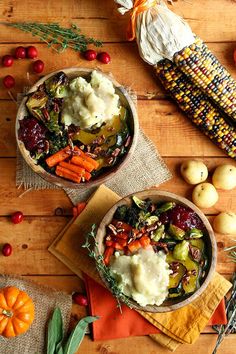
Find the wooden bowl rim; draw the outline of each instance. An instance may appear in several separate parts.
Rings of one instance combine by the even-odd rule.
[[[207,230],[208,235],[211,246],[211,251],[212,255],[211,257],[210,264],[207,275],[199,289],[191,295],[182,301],[171,305],[162,306],[150,305],[143,307],[137,304],[137,302],[130,298],[129,299],[134,309],[146,312],[150,312],[157,313],[173,311],[181,308],[191,303],[195,300],[202,294],[209,284],[212,278],[216,268],[217,258],[217,247],[214,232],[207,218],[201,210],[197,207],[192,202],[185,198],[177,195],[173,193],[165,191],[153,189],[149,189],[133,193],[121,199],[113,205],[105,215],[102,220],[97,230],[96,239],[99,248],[99,240],[104,238],[103,234],[106,226],[111,220],[118,206],[130,203],[132,196],[136,196],[141,199],[149,198],[156,197],[155,196],[173,199],[179,203],[185,205],[194,210],[203,222]],[[98,273],[105,284],[109,291],[110,290],[108,285],[101,272]]]
[[[92,71],[96,70],[106,77],[111,80],[114,86],[126,100],[131,114],[131,120],[133,120],[133,132],[132,141],[129,149],[123,160],[112,168],[111,171],[107,171],[104,175],[98,176],[95,180],[89,181],[83,184],[78,184],[49,173],[40,166],[35,164],[28,151],[25,147],[23,142],[19,140],[18,136],[19,120],[20,115],[26,110],[25,105],[28,96],[24,97],[17,111],[15,127],[15,134],[18,147],[21,154],[24,159],[34,172],[35,172],[46,181],[55,185],[61,188],[66,188],[84,190],[99,185],[108,181],[123,169],[131,159],[135,150],[137,144],[139,129],[139,124],[137,110],[133,101],[127,90],[110,75],[103,72],[99,69],[95,68],[87,68],[71,67],[69,68],[65,68],[49,73],[37,81],[29,90],[26,95],[33,92],[46,80],[50,77],[61,71],[70,76],[71,75],[75,76],[78,75],[84,76],[89,75]]]

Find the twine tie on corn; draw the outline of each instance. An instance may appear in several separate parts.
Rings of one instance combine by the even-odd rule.
[[[135,33],[136,23],[138,14],[142,13],[143,12],[156,5],[156,0],[135,0],[133,7],[131,11],[130,21],[128,26],[127,33],[127,37],[129,41],[130,41],[134,40],[136,36]]]

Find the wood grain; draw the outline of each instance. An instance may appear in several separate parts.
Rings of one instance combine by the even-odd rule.
[[[68,26],[72,22],[80,26],[83,32],[106,42],[103,48],[111,54],[112,60],[109,65],[103,65],[98,62],[87,62],[79,54],[69,50],[60,55],[49,49],[35,37],[15,29],[0,24],[0,56],[13,52],[16,45],[36,43],[39,51],[39,58],[45,62],[45,74],[64,67],[83,66],[90,68],[98,67],[106,72],[111,72],[120,83],[137,92],[140,124],[144,131],[153,141],[173,175],[173,179],[159,187],[160,190],[167,190],[191,199],[192,187],[187,185],[180,177],[179,166],[183,160],[197,156],[208,165],[211,174],[216,166],[222,163],[236,163],[228,158],[193,126],[183,114],[167,99],[150,66],[141,60],[135,43],[127,43],[125,35],[128,15],[122,17],[117,13],[116,6],[112,0],[75,0],[59,1],[25,0],[21,1],[11,0],[1,0],[0,5],[0,22],[28,21],[47,22],[57,21],[62,25]],[[10,242],[13,246],[13,256],[6,258],[1,256],[2,273],[18,273],[42,283],[70,293],[75,290],[83,290],[83,283],[69,271],[66,267],[47,251],[47,248],[70,218],[72,205],[65,193],[59,190],[30,191],[23,195],[24,190],[15,188],[16,152],[14,129],[16,107],[0,83],[0,201],[0,225],[1,243]],[[193,30],[204,40],[209,42],[209,47],[236,79],[236,71],[232,56],[235,45],[236,24],[235,19],[235,8],[236,4],[234,0],[212,0],[184,1],[174,1],[173,11],[186,18]],[[146,337],[139,337],[108,341],[93,342],[86,336],[78,353],[95,354],[164,354],[170,353]],[[12,68],[1,68],[0,81],[7,74],[15,75],[16,87],[12,91],[14,97],[25,85],[30,86],[40,77],[32,73],[32,62],[28,60],[17,60]],[[224,248],[233,244],[233,236],[216,234],[218,253],[217,270],[228,277],[235,271],[235,264],[228,262]],[[205,334],[193,345],[184,345],[176,350],[176,354],[193,354],[191,353],[211,354],[216,340],[216,335]],[[208,214],[215,214],[222,210],[231,210],[236,212],[235,190],[226,192],[219,191],[219,201],[214,207],[203,211]],[[234,354],[236,350],[235,335],[225,339],[219,350],[219,354]],[[12,225],[6,216],[17,210],[22,210],[26,216],[25,222],[18,225]],[[81,316],[85,314],[85,309],[74,305],[72,311],[73,316]],[[55,217],[58,212],[63,217]],[[208,218],[212,222],[213,215]],[[211,332],[206,328],[205,333]],[[26,78],[29,71],[29,80]]]
[[[111,56],[111,63],[107,65],[103,64],[96,60],[92,62],[86,61],[80,54],[69,49],[63,53],[59,54],[49,48],[44,44],[37,44],[39,54],[39,58],[43,60],[45,64],[44,75],[56,70],[64,68],[78,66],[76,67],[98,68],[102,70],[106,73],[110,72],[119,83],[131,89],[136,92],[140,99],[154,98],[153,99],[165,97],[164,91],[156,78],[152,67],[146,63],[140,58],[137,47],[135,43],[109,43],[104,46],[104,50],[108,51]],[[13,67],[1,69],[0,79],[7,74],[14,75],[16,82],[15,88],[11,90],[15,97],[26,86],[32,86],[38,80],[40,76],[32,72],[32,59],[15,60]],[[220,44],[216,43],[209,44],[209,47],[225,67],[227,68],[234,78],[236,78],[236,70],[233,58],[233,51],[235,47],[234,42]],[[14,53],[15,44],[0,44],[0,55]],[[0,99],[9,99],[7,92],[1,84],[0,87]],[[21,41],[18,45],[25,45]],[[26,73],[29,72],[29,80]],[[14,38],[17,38],[17,31]]]
[[[162,347],[147,336],[145,337],[131,337],[123,339],[104,341],[92,342],[90,338],[86,337],[82,343],[78,353],[95,354],[93,353],[106,354],[154,354],[158,353],[165,354],[169,354],[170,351]],[[217,335],[210,335],[202,335],[195,344],[191,345],[182,345],[173,353],[178,354],[190,354],[194,353],[199,354],[212,354],[213,349],[215,345]],[[235,336],[231,335],[225,339],[219,350],[219,354],[235,354],[236,347]]]
[[[27,215],[52,216],[57,214],[57,212],[63,215],[71,214],[71,209],[72,205],[64,191],[60,190],[41,190],[43,191],[31,190],[22,196],[21,196],[24,190],[20,189],[16,189],[15,184],[16,162],[16,158],[0,158],[0,186],[1,184],[0,195],[1,200],[0,207],[0,215],[8,215],[12,212],[20,209]],[[175,178],[167,182],[162,184],[158,189],[172,192],[190,199],[193,187],[183,181],[179,173],[180,163],[187,158],[172,157],[168,157],[163,159]],[[233,191],[228,191],[218,190],[219,196],[219,200],[213,207],[203,211],[209,214],[215,214],[220,211],[227,210],[236,211],[236,199]],[[227,158],[200,157],[199,159],[205,162],[211,172],[212,172],[217,165],[231,162],[236,166],[236,162],[233,161]],[[46,203],[45,200],[51,201]]]
[[[118,15],[117,8],[113,0],[101,0],[97,2],[93,0],[86,0],[86,7],[83,1],[79,1],[69,0],[58,3],[58,0],[52,0],[45,5],[45,2],[38,0],[30,0],[20,1],[2,0],[0,3],[0,21],[7,22],[25,21],[58,22],[63,23],[67,25],[72,22],[80,26],[84,33],[102,39],[103,41],[114,42],[126,40],[126,31],[128,15],[124,16]],[[182,1],[174,2],[174,6],[170,6],[170,9],[186,19],[195,33],[202,37],[205,41],[222,42],[235,40],[235,32],[236,28],[234,19],[232,15],[235,10],[235,4],[233,0],[198,0],[197,4],[190,1]],[[15,42],[15,31],[4,28],[0,30],[0,41]],[[23,35],[19,35],[19,41],[26,40],[27,36]]]

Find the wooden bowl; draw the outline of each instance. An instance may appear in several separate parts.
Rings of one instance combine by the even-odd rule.
[[[31,157],[29,152],[25,147],[23,142],[18,139],[19,120],[23,119],[27,115],[28,115],[26,107],[27,95],[22,101],[18,110],[16,120],[15,130],[17,143],[20,151],[27,164],[38,174],[47,181],[63,188],[80,189],[89,188],[104,183],[111,178],[125,166],[132,156],[136,146],[138,135],[139,126],[137,112],[133,101],[128,93],[123,86],[122,86],[110,76],[103,73],[102,74],[112,82],[123,106],[129,110],[129,119],[128,123],[132,136],[132,141],[127,154],[122,157],[114,167],[112,167],[94,179],[84,183],[78,184],[61,178],[46,171],[39,165],[37,165],[35,160]],[[46,80],[60,71],[62,71],[71,79],[80,76],[87,78],[91,73],[93,69],[73,67],[59,70],[51,73],[43,77],[32,86],[28,93],[34,92]]]
[[[184,206],[191,208],[200,218],[206,227],[207,235],[204,239],[206,243],[206,249],[209,263],[206,276],[202,284],[199,289],[187,298],[166,300],[161,306],[153,305],[148,305],[144,307],[140,306],[137,302],[130,298],[129,299],[132,306],[135,309],[148,312],[166,312],[176,310],[190,303],[198,298],[206,288],[211,280],[215,270],[217,257],[217,249],[216,242],[213,230],[207,218],[193,203],[184,198],[169,192],[152,189],[153,190],[147,190],[135,193],[122,199],[113,206],[106,214],[102,220],[97,231],[96,240],[98,244],[98,251],[100,255],[103,255],[105,247],[104,246],[104,238],[106,234],[106,227],[112,220],[117,207],[124,205],[131,205],[132,198],[133,194],[142,200],[149,198],[155,203],[160,202],[172,201]],[[108,290],[109,286],[100,270],[100,275]]]

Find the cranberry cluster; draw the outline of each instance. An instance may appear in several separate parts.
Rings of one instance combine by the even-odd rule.
[[[12,55],[4,55],[2,58],[2,65],[5,67],[10,67],[14,64],[14,59],[23,59],[27,58],[29,59],[33,59],[37,58],[38,54],[38,53],[37,49],[33,46],[24,47],[22,46],[18,46],[15,50],[14,56]],[[5,88],[9,89],[15,86],[15,80],[13,76],[9,75],[8,75],[3,78],[3,84]],[[35,62],[34,60],[32,67],[34,72],[37,73],[41,73],[44,69],[44,64],[42,60],[36,60]]]
[[[170,223],[176,226],[185,231],[192,228],[196,228],[202,230],[205,228],[203,223],[196,213],[191,209],[183,206],[181,205],[176,205],[174,208],[168,211],[161,214],[160,217],[160,221],[164,224]]]
[[[108,64],[111,60],[111,59],[110,55],[106,52],[102,52],[98,53],[94,50],[89,49],[84,52],[84,58],[89,61],[95,60],[96,59],[105,64]]]

